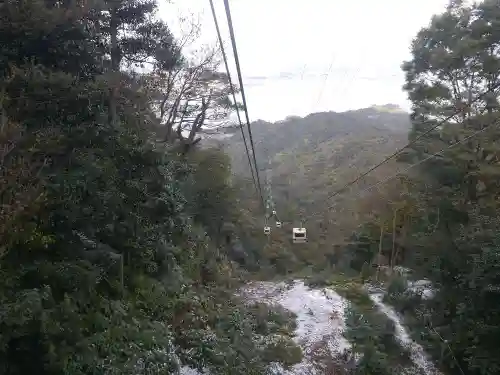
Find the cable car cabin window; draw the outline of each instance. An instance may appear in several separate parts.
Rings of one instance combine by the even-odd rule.
[[[296,233],[294,234],[296,238],[303,238],[305,237],[305,233]]]

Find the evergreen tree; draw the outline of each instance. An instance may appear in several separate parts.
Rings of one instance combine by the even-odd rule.
[[[167,26],[153,18],[156,3],[149,1],[112,1],[95,3],[82,1],[17,0],[0,4],[0,238],[0,374],[173,374],[183,364],[221,374],[261,374],[271,359],[265,357],[265,345],[259,345],[257,326],[267,326],[267,320],[257,315],[233,296],[236,271],[225,255],[206,234],[202,219],[190,217],[188,181],[193,171],[176,153],[156,143],[150,130],[157,124],[147,77],[131,70],[125,63],[151,62],[167,70],[182,60]]]
[[[432,214],[436,219],[433,231],[421,230],[427,226],[414,227],[416,241],[412,244],[419,252],[420,257],[426,259],[427,270],[440,289],[431,311],[431,325],[448,342],[460,366],[471,374],[492,374],[498,372],[500,364],[494,352],[500,326],[497,290],[499,274],[495,259],[500,256],[500,251],[496,229],[499,221],[498,204],[495,198],[499,193],[497,181],[500,174],[498,141],[500,137],[499,120],[500,56],[498,26],[498,1],[486,1],[477,5],[467,6],[461,1],[451,1],[446,12],[433,18],[431,24],[419,32],[412,45],[412,59],[402,66],[406,73],[406,89],[413,104],[413,129],[410,135],[410,140],[442,122],[444,123],[417,142],[404,157],[408,161],[415,162],[458,142],[462,142],[419,167],[419,182],[427,218]],[[452,373],[460,373],[451,354],[446,361]],[[476,131],[485,130],[469,139]],[[419,223],[427,221],[423,216]]]

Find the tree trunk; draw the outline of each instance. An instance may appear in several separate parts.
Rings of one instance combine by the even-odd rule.
[[[391,272],[392,272],[395,262],[396,244],[395,246],[396,240],[396,228],[397,210],[396,208],[393,212],[392,229],[392,248],[390,262],[390,266]]]
[[[407,227],[409,224],[408,216],[404,214],[403,219],[403,225],[401,229],[401,234],[400,238],[402,241],[403,245],[400,244],[397,248],[395,253],[394,256],[394,261],[392,265],[392,269],[395,265],[395,263],[399,255],[400,251],[400,250],[406,243],[406,241],[408,229]],[[404,254],[403,252],[403,256],[404,258]]]
[[[377,257],[377,264],[376,281],[378,281],[379,274],[380,270],[380,263],[382,252],[382,244],[384,231],[384,227],[381,223],[380,225],[380,229],[379,244],[379,249]]]

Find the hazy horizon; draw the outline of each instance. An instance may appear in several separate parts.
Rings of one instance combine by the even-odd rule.
[[[395,104],[409,112],[410,104],[403,89],[404,75],[399,66],[410,57],[410,43],[420,29],[428,25],[433,15],[443,11],[449,0],[421,0],[417,1],[381,0],[377,2],[362,0],[351,3],[343,1],[317,0],[306,2],[278,0],[264,2],[264,0],[234,0],[230,2],[236,38],[251,122],[260,119],[274,122],[294,115],[303,117],[310,113],[334,111],[339,112],[370,107],[376,105]],[[160,5],[160,16],[168,22],[176,36],[180,36],[179,15],[198,14],[204,32],[197,44],[214,44],[217,39],[208,0],[183,0]],[[224,42],[229,55],[233,80],[236,81],[236,72],[222,0],[214,0]]]

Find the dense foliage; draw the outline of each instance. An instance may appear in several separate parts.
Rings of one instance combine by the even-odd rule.
[[[500,286],[498,263],[500,253],[498,227],[500,217],[498,208],[499,140],[500,30],[498,1],[487,1],[471,6],[453,0],[444,13],[433,18],[429,26],[419,32],[412,45],[412,59],[403,65],[406,76],[406,89],[413,104],[411,140],[427,131],[425,136],[400,157],[400,162],[410,165],[440,153],[419,165],[378,196],[385,203],[375,206],[373,218],[353,239],[352,251],[356,253],[353,265],[360,271],[364,262],[375,262],[390,268],[402,264],[415,270],[415,277],[426,277],[432,281],[436,290],[435,298],[423,299],[409,292],[392,291],[390,299],[398,307],[414,330],[422,333],[416,338],[423,342],[446,371],[451,374],[493,374],[499,372],[500,364],[496,351],[500,326],[498,290]]]
[[[293,316],[263,304],[245,304],[233,293],[244,277],[263,278],[301,273],[321,280],[339,271],[365,280],[388,281],[388,300],[402,313],[408,325],[447,374],[491,375],[500,372],[500,360],[496,354],[500,327],[500,257],[499,216],[500,136],[500,5],[497,0],[487,0],[472,6],[456,0],[419,32],[411,46],[412,58],[403,64],[408,95],[413,105],[409,141],[426,133],[395,162],[384,166],[357,184],[362,189],[394,173],[394,169],[422,162],[403,175],[363,195],[351,190],[331,201],[327,196],[374,163],[404,143],[408,128],[408,116],[388,107],[289,118],[279,124],[255,123],[256,149],[262,168],[274,171],[265,192],[272,190],[283,227],[263,236],[264,216],[248,176],[232,176],[248,166],[238,135],[229,140],[228,154],[217,148],[207,148],[201,133],[224,122],[236,105],[229,100],[228,78],[218,71],[218,48],[203,50],[200,56],[186,56],[182,47],[200,36],[196,27],[181,40],[176,40],[165,23],[155,18],[155,0],[64,1],[13,0],[0,5],[0,374],[171,374],[184,365],[217,374],[265,374],[271,361],[291,365],[302,359],[300,351],[290,340]],[[352,289],[335,286],[350,302],[346,333],[356,352],[364,354],[356,373],[391,374],[408,362],[408,354],[394,341],[394,328],[356,284]],[[414,278],[428,278],[436,289],[433,299],[409,291],[407,280],[395,272],[398,265],[412,268]],[[308,229],[309,244],[292,245],[289,230],[303,221]]]
[[[280,327],[289,324],[256,307],[247,307],[232,294],[238,282],[238,268],[229,260],[227,247],[220,245],[224,220],[230,221],[229,165],[219,150],[206,151],[188,148],[183,137],[159,141],[156,132],[164,123],[157,117],[158,91],[167,73],[183,68],[187,60],[165,24],[154,17],[156,2],[148,0],[70,1],[19,0],[0,3],[0,202],[0,373],[5,374],[168,374],[177,372],[180,364],[209,369],[214,374],[262,374],[273,353],[262,341],[262,332],[285,332]],[[207,107],[190,106],[189,113],[199,119],[193,126],[198,133]],[[149,73],[138,74],[133,67],[150,66]],[[217,102],[227,107],[218,92]]]

